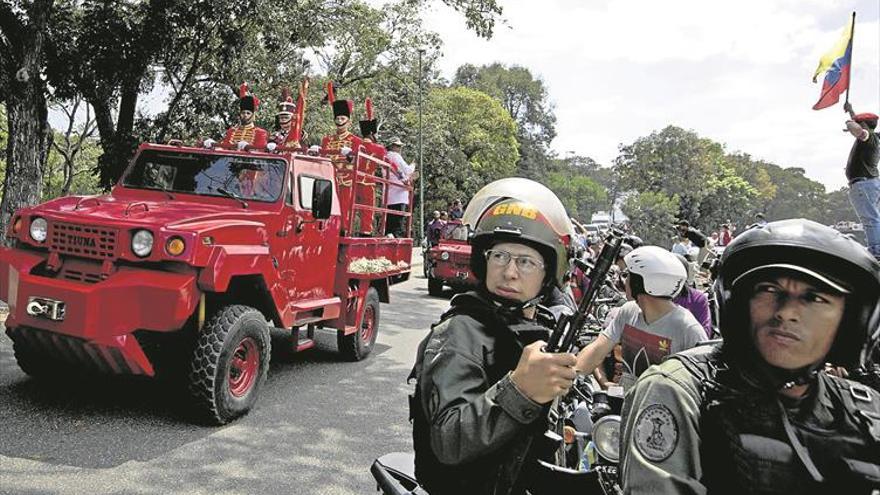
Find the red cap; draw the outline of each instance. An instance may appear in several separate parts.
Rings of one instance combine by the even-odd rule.
[[[874,121],[878,120],[878,115],[873,113],[868,113],[864,113],[856,114],[853,119],[856,122],[864,122],[874,120]]]

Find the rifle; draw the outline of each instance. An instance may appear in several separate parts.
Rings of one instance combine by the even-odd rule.
[[[590,284],[578,303],[578,309],[574,314],[561,316],[558,320],[543,350],[550,353],[571,352],[579,333],[584,326],[596,297],[606,279],[611,266],[615,261],[619,252],[625,236],[622,232],[612,229],[606,238],[605,244],[597,260],[588,273]],[[544,442],[548,445],[545,449],[547,459],[555,455],[557,465],[564,466],[564,448],[563,437],[559,434],[562,416],[559,397],[552,403],[548,416],[549,429],[544,433]]]

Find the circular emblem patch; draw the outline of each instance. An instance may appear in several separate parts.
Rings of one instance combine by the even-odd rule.
[[[676,448],[679,433],[676,420],[669,408],[661,404],[652,404],[643,410],[639,415],[636,421],[634,439],[638,451],[647,459],[654,462],[660,462],[668,458]]]

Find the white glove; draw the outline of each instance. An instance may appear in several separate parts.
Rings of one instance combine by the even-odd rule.
[[[320,146],[316,145],[313,145],[308,148],[308,154],[313,156],[317,156],[320,152]]]
[[[203,145],[206,148],[212,148],[215,146],[216,142],[216,141],[210,138],[204,140]]]
[[[277,144],[273,142],[269,142],[266,146],[266,149],[271,152],[275,150],[277,148]]]
[[[349,147],[342,147],[340,150],[340,151],[342,155],[347,157],[348,156],[352,153],[352,149]]]
[[[248,147],[249,143],[245,141],[239,141],[237,144],[237,149],[239,150],[243,150]]]

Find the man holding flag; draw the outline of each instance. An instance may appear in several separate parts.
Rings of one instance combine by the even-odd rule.
[[[849,197],[854,209],[862,222],[867,239],[868,249],[874,257],[880,260],[880,174],[878,174],[878,162],[880,162],[880,136],[875,132],[878,122],[878,115],[871,113],[854,114],[851,106],[848,102],[843,106],[852,118],[846,122],[846,128],[856,139],[851,150],[846,167],[846,175],[849,185]]]
[[[880,162],[880,138],[875,131],[878,121],[878,115],[871,113],[855,114],[848,100],[855,19],[854,13],[834,47],[822,56],[813,77],[814,83],[822,72],[826,73],[819,101],[813,107],[814,111],[829,107],[837,103],[841,93],[846,92],[844,109],[852,118],[846,122],[846,130],[856,138],[848,159],[845,172],[849,185],[849,198],[864,227],[869,252],[876,258],[880,260],[880,178],[878,172],[878,162]]]

